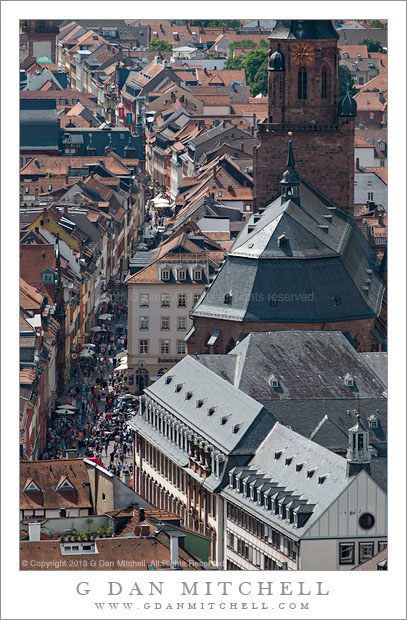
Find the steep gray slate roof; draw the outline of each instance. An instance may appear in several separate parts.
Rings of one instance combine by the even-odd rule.
[[[339,36],[334,27],[331,20],[277,20],[276,24],[268,38],[271,39],[300,39],[304,40],[325,39],[338,39]]]
[[[50,149],[54,150],[58,150],[58,132],[56,102],[55,100],[46,100],[24,99],[20,101],[20,148]]]
[[[388,361],[386,352],[364,352],[358,354],[364,362],[369,366],[387,388],[388,374]]]
[[[221,492],[222,495],[248,508],[249,512],[259,515],[263,521],[274,523],[297,539],[305,534],[308,529],[318,520],[323,513],[349,485],[352,479],[346,476],[347,463],[345,459],[320,446],[285,427],[277,422],[260,447],[253,458],[245,468],[254,474],[261,485],[261,476],[278,485],[282,497],[296,495],[300,501],[305,501],[312,507],[312,513],[303,527],[297,527],[274,514],[272,510],[266,510],[235,489],[228,487]],[[311,477],[307,477],[307,472],[314,469],[314,473]],[[319,483],[319,478],[325,476],[323,483]],[[301,470],[297,470],[297,465],[302,465]],[[276,459],[276,453],[281,453],[280,457]]]
[[[220,271],[192,312],[191,316],[250,322],[318,322],[339,321],[373,317],[379,315],[384,289],[384,282],[379,271],[378,261],[359,229],[345,213],[335,207],[306,182],[300,182],[300,205],[291,200],[282,203],[281,196],[275,200],[260,214],[253,214],[231,248],[227,259]],[[279,247],[279,238],[284,234],[289,241],[286,247]],[[229,292],[232,296],[231,304],[225,304],[225,297]],[[271,303],[274,294],[277,305]]]
[[[186,356],[176,366],[146,389],[144,392],[174,414],[192,429],[199,433],[219,449],[229,454],[251,454],[274,423],[272,415],[258,402],[203,366],[194,357]],[[182,385],[180,391],[176,391],[176,385]],[[239,424],[239,429],[234,433],[234,426]],[[186,396],[190,391],[192,395],[188,401]],[[209,415],[209,408],[214,408],[213,414]],[[223,425],[222,418],[228,418]],[[200,400],[204,401],[202,405],[198,406]]]

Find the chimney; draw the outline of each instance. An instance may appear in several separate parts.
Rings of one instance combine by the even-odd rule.
[[[231,193],[233,192],[233,188],[232,185],[228,185],[228,192]]]
[[[171,567],[173,569],[179,569],[179,538],[185,537],[185,534],[176,530],[166,531],[170,538],[170,545]]]
[[[360,159],[358,158],[356,158],[356,169],[359,170],[360,168]]]
[[[140,528],[140,536],[143,537],[148,537],[150,534],[150,525],[148,524],[143,524],[139,526]]]
[[[139,518],[140,522],[144,521],[145,519],[145,510],[142,508],[140,508],[139,511]]]
[[[244,143],[241,143],[240,146],[240,150],[243,151],[244,149]]]
[[[41,525],[39,522],[29,522],[28,525],[29,542],[38,542],[40,541],[40,537]]]

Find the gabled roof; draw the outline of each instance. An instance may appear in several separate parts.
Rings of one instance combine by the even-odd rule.
[[[89,481],[88,471],[84,462],[78,459],[68,460],[61,459],[49,461],[20,461],[20,509],[33,509],[37,508],[48,509],[73,508],[92,508],[85,486]],[[40,489],[40,492],[28,493],[23,491],[28,478],[31,478]],[[68,479],[68,488],[64,487]]]
[[[346,459],[296,433],[277,422],[258,449],[255,455],[245,467],[249,480],[258,486],[269,482],[271,497],[275,497],[278,502],[282,501],[296,512],[309,515],[304,524],[297,526],[288,520],[274,514],[273,510],[266,511],[237,490],[226,487],[220,494],[244,506],[251,505],[251,511],[258,512],[270,523],[277,523],[279,528],[291,533],[295,539],[302,538],[332,503],[336,500],[352,481],[347,475],[347,463]]]

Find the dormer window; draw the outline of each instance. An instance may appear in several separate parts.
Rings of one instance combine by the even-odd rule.
[[[178,272],[178,280],[181,281],[185,281],[186,279],[186,270],[184,269],[179,269]]]
[[[56,487],[57,492],[58,491],[70,491],[74,490],[74,487],[67,477],[68,476],[62,475]]]
[[[163,269],[161,272],[161,279],[164,281],[166,281],[170,280],[170,273],[169,269]]]
[[[373,415],[368,418],[368,422],[369,428],[374,429],[380,428],[379,427],[379,422],[378,418],[374,415]]]
[[[346,52],[343,53],[343,58],[345,59],[349,59],[349,54]]]
[[[232,293],[230,292],[224,296],[224,304],[232,305]]]
[[[346,386],[349,387],[354,387],[355,384],[354,379],[348,372],[345,376],[344,381]]]
[[[279,381],[279,379],[275,376],[277,375],[271,375],[271,377],[269,379],[269,385],[274,388],[278,388],[280,384]]]
[[[286,234],[283,234],[278,237],[278,247],[287,247],[288,245],[288,238],[284,235]]]
[[[200,269],[195,269],[194,272],[193,276],[195,281],[196,280],[201,281],[202,279],[202,270]]]
[[[39,492],[40,490],[39,486],[30,478],[27,478],[27,479],[24,486],[22,490],[24,492]]]

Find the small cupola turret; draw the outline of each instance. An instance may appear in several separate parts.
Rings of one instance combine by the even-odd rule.
[[[281,198],[282,202],[292,199],[299,199],[299,194],[300,178],[295,169],[295,163],[292,145],[291,132],[287,133],[290,137],[288,145],[288,153],[286,165],[287,167],[280,182],[282,189],[282,193]]]
[[[356,415],[357,420],[356,424],[348,430],[349,436],[349,443],[346,457],[347,459],[347,475],[350,476],[356,475],[360,470],[365,469],[370,475],[370,470],[371,454],[369,450],[369,430],[366,429],[360,420],[360,414]]]
[[[280,49],[280,44],[278,44],[278,49],[271,54],[269,59],[268,70],[271,71],[284,71],[285,68],[284,57]]]
[[[345,96],[339,100],[338,109],[338,116],[343,117],[356,117],[357,113],[357,104],[355,99],[350,95],[349,88],[349,83],[347,86],[347,91]]]

